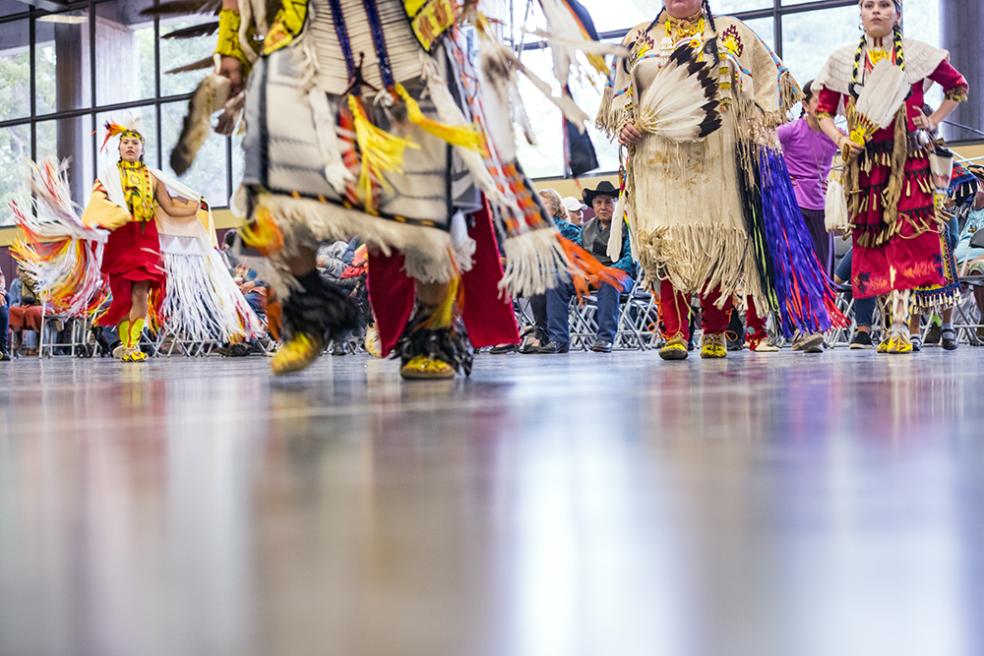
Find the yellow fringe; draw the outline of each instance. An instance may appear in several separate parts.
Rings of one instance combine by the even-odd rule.
[[[419,145],[385,131],[372,124],[368,117],[362,100],[351,94],[347,100],[353,116],[356,140],[361,157],[361,168],[357,187],[364,201],[364,208],[367,213],[375,214],[375,204],[373,196],[373,184],[377,183],[387,190],[392,188],[383,176],[384,172],[403,173],[403,159],[406,148],[419,149]]]
[[[247,223],[239,230],[244,243],[248,246],[257,250],[265,256],[269,256],[279,251],[284,246],[284,237],[275,220],[272,213],[267,207],[260,205],[254,212],[252,221]]]
[[[487,154],[487,147],[483,135],[472,126],[454,126],[439,122],[424,115],[417,102],[409,93],[402,84],[396,83],[394,90],[403,101],[406,107],[409,121],[426,132],[452,145],[476,151],[484,155]]]
[[[425,329],[436,330],[450,327],[452,323],[455,304],[458,298],[458,292],[460,276],[455,276],[448,284],[445,297],[440,304],[433,308],[431,315],[424,324]]]

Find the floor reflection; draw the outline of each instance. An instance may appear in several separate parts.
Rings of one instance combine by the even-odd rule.
[[[126,367],[104,360],[20,361],[9,365],[0,405],[0,654],[444,654],[540,656],[667,654],[972,654],[984,648],[981,614],[984,460],[981,437],[984,349],[893,359],[842,351],[813,358],[748,354],[719,362],[660,363],[650,354],[481,357],[472,381],[400,384],[392,362],[332,357],[299,377],[273,382],[263,360],[176,359]]]

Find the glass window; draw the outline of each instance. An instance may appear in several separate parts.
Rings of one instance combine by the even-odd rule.
[[[768,9],[773,7],[773,0],[712,0],[711,5],[712,11],[716,14],[732,14],[745,11]]]
[[[770,17],[766,18],[754,19],[744,21],[746,25],[756,33],[772,50],[776,50],[775,42],[774,23],[774,19]]]
[[[829,10],[791,14],[783,17],[783,60],[802,85],[816,76],[834,50],[846,44],[857,44],[860,38],[857,7],[853,5]],[[823,34],[822,41],[816,37]]]
[[[245,163],[245,154],[243,148],[244,135],[236,133],[232,137],[232,147],[231,151],[232,157],[232,187],[231,191],[233,195],[241,184],[244,175]]]
[[[105,134],[104,124],[111,121],[136,127],[144,137],[144,161],[149,167],[160,168],[157,152],[157,131],[156,109],[154,105],[149,105],[117,112],[97,114],[97,131],[96,135],[97,145],[101,147]],[[107,144],[105,152],[100,152],[100,156],[107,156],[114,161],[118,158],[116,153],[109,152],[113,145]]]
[[[639,24],[654,19],[661,6],[660,2],[652,2],[652,0],[622,0],[618,5],[618,11],[612,11],[612,3],[608,0],[581,0],[581,4],[588,10],[597,30],[601,32],[632,28]],[[513,5],[513,15],[517,27],[522,27],[525,16],[528,30],[539,29],[545,26],[542,12],[537,4],[533,3],[528,15],[526,12],[527,2],[518,2]],[[526,36],[526,43],[537,40],[536,36]]]
[[[906,37],[920,40],[933,45],[937,46],[942,43],[941,32],[940,3],[935,0],[924,0],[920,2],[910,0],[904,4],[903,21],[903,28]]]
[[[205,196],[208,202],[214,207],[227,206],[230,194],[227,187],[226,172],[228,168],[225,137],[213,132],[199,151],[192,168],[181,177],[181,181]],[[162,169],[169,173],[174,174],[169,164],[171,150],[179,139],[184,117],[187,111],[187,101],[168,103],[162,106],[162,138],[164,146],[164,165]]]
[[[0,209],[0,225],[6,225],[14,221],[8,208],[9,202],[18,196],[22,185],[21,180],[21,159],[30,155],[30,126],[25,124],[0,129]]]
[[[0,96],[0,121],[28,117],[30,113],[30,58],[28,19],[0,23],[0,88],[3,92]]]
[[[563,153],[564,141],[562,116],[559,110],[521,75],[520,80],[520,91],[537,141],[535,145],[528,144],[519,129],[517,149],[518,159],[529,177],[548,177],[564,175]],[[600,90],[574,82],[572,86],[572,93],[579,106],[589,113],[588,130],[599,161],[599,171],[611,171],[618,169],[618,155],[617,146],[609,142],[608,137],[593,126],[594,114],[600,104]],[[522,62],[543,80],[552,80],[552,62],[549,48],[523,52]]]
[[[91,106],[91,92],[88,11],[81,10],[40,16],[36,22],[36,63],[37,111],[39,115],[84,108]]]
[[[209,71],[207,69],[175,74],[164,74],[167,70],[183,66],[211,56],[215,49],[216,43],[216,35],[205,35],[187,39],[162,39],[160,44],[162,68],[161,87],[162,97],[192,92]],[[162,21],[160,31],[162,36],[176,30],[208,22],[210,18],[202,16],[192,20]]]
[[[42,121],[37,124],[37,150],[35,159],[55,158],[59,161],[69,161],[69,182],[75,202],[81,205],[87,201],[92,183],[96,176],[93,170],[93,144],[91,115],[85,115],[76,117]]]
[[[155,84],[154,33],[153,22],[140,14],[141,10],[152,5],[152,0],[133,0],[126,2],[112,2],[96,5],[96,77],[97,81],[96,100],[101,105],[130,102],[155,97]]]

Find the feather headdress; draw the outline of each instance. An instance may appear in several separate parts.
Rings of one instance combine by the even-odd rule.
[[[130,125],[126,125],[112,121],[107,121],[104,125],[105,135],[102,143],[100,147],[100,151],[104,151],[108,142],[113,138],[118,136],[122,139],[125,136],[136,136],[143,142],[145,140],[142,134],[139,130],[138,120],[130,120]]]

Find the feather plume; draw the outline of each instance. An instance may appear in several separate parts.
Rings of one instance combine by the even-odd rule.
[[[213,73],[205,78],[199,85],[189,102],[189,110],[184,119],[181,135],[171,154],[170,165],[178,175],[183,175],[191,166],[198,152],[210,133],[210,117],[224,106],[229,97],[230,83],[228,79]]]
[[[87,227],[79,216],[76,205],[72,202],[67,173],[67,162],[59,164],[55,160],[48,159],[39,163],[27,162],[23,170],[24,186],[30,197],[32,212],[25,212],[13,201],[10,206],[21,232],[12,248],[12,253],[37,283],[43,296],[57,312],[77,317],[98,305],[104,294],[101,266],[103,247],[108,237],[108,231],[97,228]]]
[[[844,165],[842,164],[831,168],[827,181],[827,186],[825,194],[825,227],[828,232],[839,233],[850,229],[850,219],[843,181]]]
[[[704,62],[698,62],[693,51],[687,43],[675,49],[666,64],[657,74],[640,100],[638,124],[642,130],[676,141],[698,141],[722,127],[717,94],[718,84],[711,68]]]
[[[103,141],[100,147],[100,150],[106,149],[105,148],[110,139],[127,131],[127,127],[112,121],[107,121],[104,126],[106,133]]]
[[[194,62],[182,66],[167,70],[166,74],[176,74],[206,69],[214,66],[214,59],[211,55],[209,56]]]
[[[222,0],[172,0],[167,2],[163,2],[155,6],[149,7],[141,11],[141,15],[153,17],[155,16],[168,17],[180,15],[201,14],[217,14],[222,8]]]
[[[218,30],[219,26],[218,22],[213,21],[176,30],[168,33],[162,36],[163,39],[184,39],[210,35],[214,34]]]
[[[899,67],[887,60],[882,60],[873,68],[859,94],[856,111],[878,129],[885,129],[890,125],[898,112],[910,90],[910,85],[906,80],[905,72]]]

